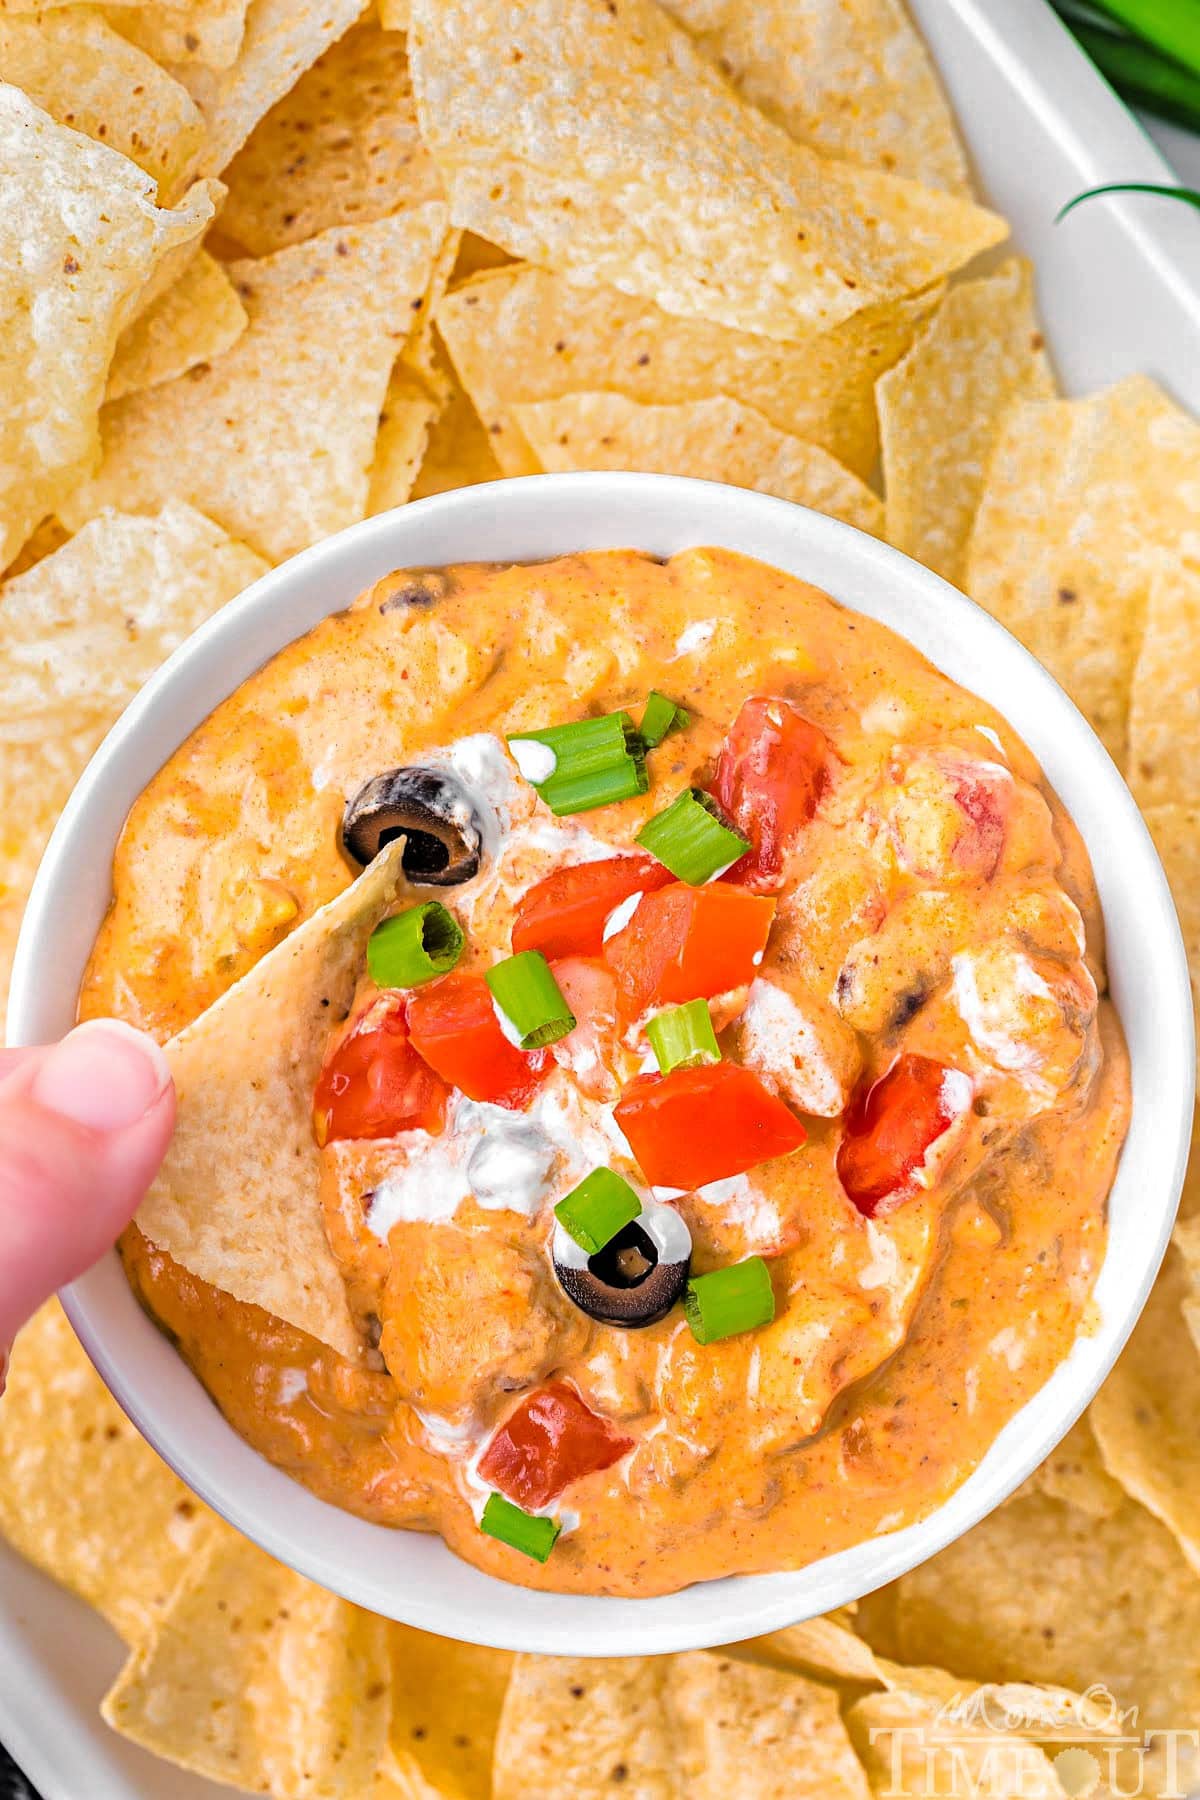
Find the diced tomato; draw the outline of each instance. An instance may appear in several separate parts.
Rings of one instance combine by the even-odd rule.
[[[837,1171],[848,1196],[861,1213],[871,1218],[885,1199],[903,1194],[932,1146],[964,1111],[970,1095],[969,1078],[937,1061],[908,1052],[900,1056],[886,1074],[854,1097],[845,1117],[845,1133],[836,1158]]]
[[[958,860],[976,871],[987,881],[994,875],[1004,848],[1006,821],[995,786],[981,779],[965,774],[954,786],[954,800],[970,824],[954,848]]]
[[[679,1003],[698,998],[709,998],[753,981],[766,944],[775,911],[775,900],[715,882],[699,888],[674,882],[643,899],[627,926],[608,941],[603,952],[617,979],[623,1017],[636,1019],[647,1007]]]
[[[628,1085],[613,1113],[649,1183],[689,1190],[744,1172],[769,1159],[793,1152],[807,1140],[804,1125],[748,1068],[728,1061],[706,1066],[674,1071],[667,1075],[641,1075]]]
[[[525,1509],[543,1508],[579,1478],[612,1466],[633,1447],[633,1440],[619,1434],[612,1424],[592,1411],[572,1386],[556,1381],[526,1397],[496,1432],[477,1466],[483,1480]]]
[[[520,901],[512,931],[513,953],[537,948],[548,958],[600,955],[605,923],[618,904],[638,892],[649,893],[672,882],[671,872],[653,856],[639,853],[559,868],[531,888]]]
[[[727,871],[725,879],[761,891],[774,889],[781,880],[784,856],[814,813],[828,780],[832,748],[824,733],[808,721],[790,701],[774,697],[753,697],[745,702],[725,739],[712,791],[731,823],[753,848]]]
[[[583,1092],[599,1097],[610,1091],[612,1077],[609,1073],[617,1034],[617,991],[615,978],[607,963],[599,957],[571,957],[554,961],[551,967],[559,988],[577,1026],[550,1047],[554,1060],[571,1071]]]
[[[417,1126],[434,1134],[442,1129],[448,1089],[439,1075],[421,1057],[411,1043],[404,1016],[404,997],[398,994],[383,996],[371,1005],[327,1058],[316,1083],[313,1107],[314,1133],[319,1145],[338,1139],[374,1139],[388,1137]]]
[[[407,1018],[412,1044],[443,1079],[471,1098],[520,1111],[527,1105],[554,1065],[548,1050],[523,1052],[506,1038],[496,1017],[489,988],[483,976],[456,971],[415,991],[408,997]]]

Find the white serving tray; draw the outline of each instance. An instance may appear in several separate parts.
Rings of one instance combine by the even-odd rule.
[[[1138,370],[1151,373],[1200,413],[1200,213],[1150,196],[1091,202],[1056,228],[1055,212],[1080,189],[1110,180],[1170,181],[1173,174],[1142,129],[1119,103],[1042,0],[909,0],[950,90],[985,196],[1012,221],[1015,242],[1037,265],[1040,299],[1048,338],[1061,379],[1069,392],[1086,391]],[[121,1646],[103,1621],[0,1545],[0,1737],[48,1800],[219,1800],[230,1791],[184,1775],[117,1738],[100,1721],[97,1704],[121,1664]]]

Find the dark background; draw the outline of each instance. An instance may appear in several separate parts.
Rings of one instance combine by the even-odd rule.
[[[1,1744],[0,1746],[0,1800],[40,1800],[35,1791],[16,1767]]]

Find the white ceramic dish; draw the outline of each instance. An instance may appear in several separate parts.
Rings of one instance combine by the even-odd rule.
[[[1193,353],[1200,321],[1200,216],[1165,201],[1134,199],[1095,202],[1055,229],[1055,210],[1079,188],[1115,178],[1166,181],[1172,173],[1040,0],[909,0],[953,96],[985,192],[1013,220],[1015,245],[1035,259],[1048,339],[1067,388],[1075,392],[1142,367],[1161,377],[1183,400],[1200,407],[1200,363]],[[96,1704],[120,1665],[122,1651],[111,1631],[70,1595],[24,1564],[0,1542],[0,1734],[48,1800],[219,1800],[229,1791],[181,1774],[111,1734],[99,1718]],[[641,1647],[641,1635],[629,1638],[626,1648]]]
[[[1045,1455],[1098,1387],[1139,1311],[1168,1239],[1189,1139],[1192,1101],[1192,1016],[1186,964],[1168,890],[1135,805],[1094,735],[1048,675],[987,615],[917,563],[838,522],[756,493],[667,477],[597,474],[538,477],[450,493],[360,524],[272,571],[197,632],[147,685],[89,766],[54,834],[28,908],[13,979],[9,1026],[16,1042],[39,1042],[70,1026],[83,967],[109,898],[112,850],[129,807],[151,775],[195,726],[267,657],[395,567],[463,560],[519,560],[630,543],[663,555],[697,543],[720,543],[807,578],[845,603],[899,629],[954,679],[993,704],[1028,742],[1089,842],[1107,923],[1112,984],[1128,1036],[1135,1096],[1131,1132],[1111,1198],[1109,1249],[1094,1292],[1100,1323],[1007,1428],[963,1488],[930,1518],[792,1573],[729,1579],[642,1601],[532,1593],[480,1573],[428,1538],[364,1523],[319,1500],[261,1459],[227,1425],[183,1362],[138,1306],[113,1255],[63,1296],[74,1325],[105,1380],[144,1434],[196,1492],[274,1555],[356,1602],[434,1632],[517,1649],[601,1654],[686,1649],[747,1637],[844,1604],[926,1558],[1002,1500]]]

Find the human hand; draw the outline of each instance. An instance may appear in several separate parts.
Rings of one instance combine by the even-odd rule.
[[[3,1352],[20,1326],[50,1294],[85,1270],[110,1246],[133,1215],[166,1150],[174,1124],[176,1097],[163,1053],[151,1038],[116,1020],[96,1020],[81,1025],[56,1044],[29,1049],[0,1050],[0,1383],[3,1375]]]

